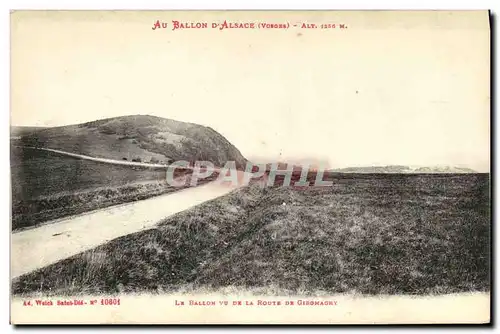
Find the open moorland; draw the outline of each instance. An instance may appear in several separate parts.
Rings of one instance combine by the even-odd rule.
[[[326,177],[334,183],[327,187],[265,187],[258,183],[236,190],[225,196],[209,201],[161,221],[155,228],[124,236],[97,247],[17,278],[13,281],[12,292],[17,295],[64,295],[134,293],[143,292],[155,293],[200,290],[241,289],[270,294],[326,294],[347,293],[376,294],[437,294],[490,290],[490,199],[489,174],[412,174],[344,174],[332,173]]]

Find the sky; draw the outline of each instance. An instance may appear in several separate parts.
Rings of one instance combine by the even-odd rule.
[[[59,126],[124,115],[146,114],[210,126],[223,135],[251,160],[321,161],[332,167],[399,164],[415,166],[446,165],[469,167],[481,172],[488,172],[490,161],[490,96],[489,29],[487,12],[247,12],[15,12],[11,17],[11,125],[40,126]],[[171,25],[172,19],[184,22],[255,22],[327,23],[346,24],[348,29],[185,29],[172,31],[171,27],[153,30],[153,25],[158,19]]]

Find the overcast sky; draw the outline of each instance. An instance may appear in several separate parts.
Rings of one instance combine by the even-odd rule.
[[[284,15],[277,13],[150,13],[41,13],[14,13],[12,21],[12,125],[51,126],[79,123],[102,118],[135,114],[148,114],[210,126],[222,134],[249,159],[309,159],[327,161],[331,167],[396,164],[409,165],[452,165],[469,167],[481,171],[489,171],[489,40],[487,12],[465,13],[309,13]],[[339,30],[258,30],[152,30],[153,22],[159,19],[170,24],[172,20],[212,22],[224,20],[262,22],[277,22],[346,23],[349,29]]]

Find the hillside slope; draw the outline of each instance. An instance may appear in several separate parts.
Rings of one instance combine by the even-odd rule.
[[[16,144],[49,148],[96,157],[124,160],[139,160],[145,162],[166,162],[176,160],[186,160],[190,161],[201,160],[211,161],[217,166],[222,166],[228,161],[235,161],[238,167],[245,167],[246,161],[239,150],[220,134],[211,128],[191,123],[186,123],[158,117],[145,115],[134,115],[98,120],[80,124],[49,128],[26,134],[19,139]]]
[[[21,136],[30,134],[39,131],[46,129],[46,127],[26,126],[11,126],[10,129],[10,135],[13,139],[21,137]]]

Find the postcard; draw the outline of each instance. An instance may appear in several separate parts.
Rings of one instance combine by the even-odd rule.
[[[11,15],[11,109],[10,113],[11,219],[11,324],[489,324],[490,318],[491,267],[490,130],[490,19],[488,11],[12,11]]]

